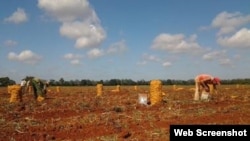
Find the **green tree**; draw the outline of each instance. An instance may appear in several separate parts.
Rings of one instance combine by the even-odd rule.
[[[0,86],[6,86],[15,84],[17,83],[13,80],[9,79],[9,77],[3,77],[1,78],[0,79]]]

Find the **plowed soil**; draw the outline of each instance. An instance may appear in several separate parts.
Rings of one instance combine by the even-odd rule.
[[[162,141],[168,141],[170,133],[169,128],[171,124],[236,124],[250,124],[250,85],[240,86],[230,85],[232,86],[223,86],[219,87],[218,93],[213,95],[209,101],[193,101],[193,97],[194,93],[193,86],[177,86],[177,90],[170,86],[163,86],[162,90],[165,95],[163,95],[163,101],[155,105],[144,105],[139,103],[138,98],[139,93],[149,94],[149,86],[139,86],[136,91],[133,86],[121,86],[121,92],[113,92],[112,90],[116,88],[115,86],[104,86],[103,95],[97,98],[97,92],[96,87],[60,87],[60,91],[57,91],[56,87],[49,87],[49,91],[45,100],[41,102],[34,100],[32,91],[23,95],[23,102],[9,103],[10,96],[7,92],[7,87],[0,88],[0,141],[50,141],[54,140],[59,141],[116,141],[124,140],[143,141],[147,140]]]

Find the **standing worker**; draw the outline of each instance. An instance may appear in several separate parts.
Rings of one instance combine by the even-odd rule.
[[[20,84],[21,88],[21,94],[24,95],[26,91],[26,80],[24,79],[22,79]]]
[[[206,74],[200,74],[196,76],[195,79],[195,91],[194,100],[199,100],[200,98],[200,92],[202,92],[202,90],[206,90],[204,91],[208,93],[210,92],[210,89],[209,84],[212,84],[213,85],[213,89],[216,91],[217,91],[217,87],[215,86],[220,85],[220,79],[217,77],[213,77],[212,75]]]
[[[35,77],[36,78],[31,79],[29,82],[32,87],[33,87],[34,93],[34,98],[38,101],[43,101],[45,98],[47,92],[47,88],[49,85],[49,83],[47,81],[43,80],[40,79]]]

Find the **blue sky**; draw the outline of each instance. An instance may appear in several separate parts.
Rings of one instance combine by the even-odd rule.
[[[93,80],[126,79],[138,80],[165,79],[163,80],[172,79],[185,80],[192,79],[197,75],[201,73],[207,73],[224,79],[249,78],[250,70],[250,15],[250,0],[208,0],[204,1],[198,0],[115,0],[23,0],[3,0],[0,6],[0,71],[0,77],[7,77],[18,82],[23,78],[27,76],[36,76],[45,79],[51,79],[58,80],[63,77],[66,80],[77,80],[88,79]]]

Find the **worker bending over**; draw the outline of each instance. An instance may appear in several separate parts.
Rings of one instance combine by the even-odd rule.
[[[200,91],[201,93],[204,89],[205,91],[205,92],[209,93],[210,91],[209,83],[210,84],[212,84],[214,90],[217,92],[217,87],[215,86],[220,85],[220,79],[217,77],[213,77],[212,75],[206,74],[200,74],[196,76],[195,79],[195,91],[194,100],[199,100],[200,98]]]

